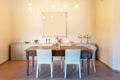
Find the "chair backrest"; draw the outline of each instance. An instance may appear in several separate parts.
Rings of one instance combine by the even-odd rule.
[[[92,59],[95,60],[95,56],[97,48],[97,47],[93,45],[90,47],[90,51],[92,54]]]
[[[42,64],[51,64],[52,62],[52,50],[50,49],[38,49],[36,50],[37,54],[37,63]]]
[[[73,44],[73,46],[83,46],[89,48],[91,48],[89,47],[93,44],[88,44],[82,43],[84,44]]]
[[[81,50],[79,49],[66,49],[65,52],[65,63],[68,64],[79,64],[80,62]]]

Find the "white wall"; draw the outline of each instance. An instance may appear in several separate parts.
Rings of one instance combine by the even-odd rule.
[[[39,39],[42,43],[43,38],[42,40],[42,27],[41,14],[39,15],[37,15],[37,11],[44,12],[49,12],[54,11],[58,12],[62,8],[64,3],[68,4],[68,8],[64,10],[64,11],[68,13],[68,17],[67,18],[68,22],[67,29],[67,33],[69,40],[79,41],[79,39],[77,37],[79,33],[85,34],[85,32],[87,32],[92,35],[92,40],[90,41],[94,41],[95,33],[95,0],[78,0],[78,1],[72,0],[51,0],[53,1],[47,0],[32,0],[32,8],[33,8],[31,12],[29,11],[28,10],[28,1],[30,0],[12,0],[12,4],[13,20],[13,27],[12,34],[13,36],[12,41],[15,42],[16,40],[25,41],[25,40],[30,41],[34,41],[32,40]],[[74,6],[76,2],[77,1],[79,4],[80,6],[77,10]],[[52,4],[56,4],[57,6],[57,8],[56,9],[52,9]]]
[[[120,0],[97,0],[96,3],[96,41],[99,47],[98,57],[102,62],[106,64],[113,69],[116,70],[120,71],[120,63],[119,65],[120,60],[119,55],[120,57],[120,40],[119,36],[120,32],[120,4],[119,6]]]
[[[11,19],[11,7],[10,9],[11,5],[11,1],[10,3],[11,0],[0,0],[0,64],[7,60],[8,60],[8,48],[11,41],[11,22],[12,24]]]
[[[119,5],[120,1],[120,0],[114,0],[113,5],[114,5],[113,9],[114,9],[113,13],[114,11],[114,17],[113,21],[114,19],[113,24],[113,48],[114,46],[113,51],[113,69],[118,70],[120,71],[120,56],[119,58],[120,54],[120,36],[119,38],[120,30],[120,3]]]
[[[112,0],[96,0],[96,42],[99,47],[98,54],[98,58],[103,62],[109,66],[112,67],[112,58],[113,54],[112,49],[113,49],[112,45],[113,41],[112,42],[113,34],[112,30],[113,20],[113,7]]]

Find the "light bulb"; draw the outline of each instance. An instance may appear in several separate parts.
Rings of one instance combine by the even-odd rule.
[[[76,3],[75,8],[79,8],[79,4],[77,4]]]
[[[32,7],[29,7],[28,10],[31,11],[32,11]]]
[[[31,1],[30,3],[29,1],[28,6],[31,7],[32,5]]]
[[[43,16],[43,19],[46,19],[46,16]]]
[[[65,3],[63,7],[66,8],[69,6],[66,4]]]
[[[52,18],[53,18],[53,16],[49,16]]]
[[[40,15],[40,11],[37,11],[37,15]]]
[[[61,7],[60,12],[63,12],[63,9]]]
[[[51,6],[53,7],[51,8],[56,9],[56,6],[54,5]]]

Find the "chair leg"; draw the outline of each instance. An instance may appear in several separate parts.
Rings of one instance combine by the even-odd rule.
[[[63,65],[65,66],[64,70],[65,68],[64,73],[64,77],[66,80],[67,68],[67,64]]]
[[[78,72],[78,64],[76,64],[76,72]]]
[[[51,80],[53,77],[53,62],[51,65]]]
[[[62,69],[62,56],[60,61],[61,67],[61,71]]]
[[[83,59],[82,62],[82,68],[84,64],[83,63]]]
[[[79,65],[79,77],[81,80],[81,62]]]
[[[41,72],[41,64],[39,64],[38,71]]]
[[[39,64],[37,64],[36,73],[36,79],[38,78],[38,74],[39,70],[38,72],[39,68]]]
[[[90,68],[92,68],[92,64],[93,64],[92,60],[90,60]]]
[[[73,69],[75,69],[75,65],[73,63]]]
[[[92,60],[94,71],[96,73],[95,61],[96,60]]]

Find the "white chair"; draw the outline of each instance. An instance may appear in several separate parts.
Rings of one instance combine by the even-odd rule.
[[[81,44],[73,44],[73,46],[83,46],[89,49],[91,48],[89,47],[93,44],[87,44],[83,43]],[[81,58],[82,64],[83,67],[83,61],[87,60],[87,58]],[[73,70],[75,67],[75,65],[73,65]],[[77,65],[76,68],[77,70]]]
[[[91,48],[89,47],[93,44],[89,44],[83,43],[81,44],[75,44],[72,46],[83,46],[89,49]],[[83,64],[83,60],[87,60],[87,58],[81,58],[82,62],[82,66]],[[74,64],[73,67],[74,69]]]
[[[36,75],[36,80],[38,77],[38,72],[41,71],[41,64],[50,64],[51,70],[51,78],[53,78],[53,65],[52,54],[52,50],[50,49],[38,49],[36,50],[37,54],[37,62]]]
[[[92,57],[90,59],[90,68],[91,66],[92,64],[93,66],[95,74],[96,73],[95,60],[96,57],[95,56],[97,48],[97,47],[92,45],[90,48],[90,53],[91,51]]]
[[[81,50],[79,49],[66,49],[65,52],[65,56],[64,69],[64,78],[66,79],[67,68],[67,64],[72,64],[79,65],[79,76],[81,79],[81,61],[80,63]]]
[[[90,52],[92,55],[90,59],[90,68],[93,64],[94,72],[96,73],[95,60],[95,55],[97,48],[95,45],[91,45],[89,49],[90,49]],[[83,67],[83,61],[87,60],[87,58],[81,58],[82,64]]]

